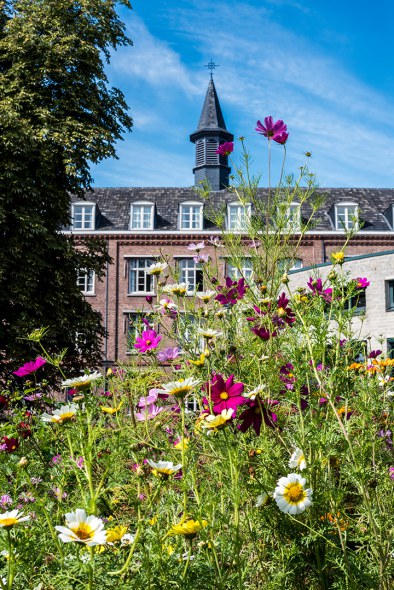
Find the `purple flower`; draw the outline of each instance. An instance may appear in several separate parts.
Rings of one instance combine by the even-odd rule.
[[[20,377],[23,377],[32,373],[36,371],[41,367],[46,364],[46,360],[42,357],[38,356],[36,360],[26,363],[16,371],[12,373]]]
[[[138,407],[143,408],[155,403],[157,401],[158,395],[155,389],[153,389],[149,391],[149,395],[144,397],[140,397],[138,405]]]
[[[332,288],[328,288],[324,290],[323,291],[323,287],[322,278],[314,279],[311,276],[307,285],[312,291],[314,295],[322,296],[324,298],[326,302],[331,303],[332,301]]]
[[[31,402],[36,401],[36,400],[41,398],[43,394],[39,392],[38,392],[25,396],[24,397],[25,400]]]
[[[227,156],[233,152],[234,148],[234,143],[232,142],[224,142],[224,143],[220,145],[216,151],[216,153],[220,155],[221,156]]]
[[[373,359],[378,357],[382,352],[382,350],[378,350],[380,349],[376,350],[373,350],[369,353],[368,358]]]
[[[251,331],[263,341],[267,341],[271,338],[276,336],[277,334],[276,332],[272,332],[272,333],[265,328],[256,326],[251,328]]]
[[[13,502],[12,498],[7,494],[4,494],[0,496],[0,506],[3,508],[8,507],[6,506],[13,503]]]
[[[246,279],[242,278],[237,281],[233,281],[230,277],[226,277],[226,286],[218,286],[217,290],[219,291],[215,298],[221,305],[233,305],[239,300],[243,298],[249,285],[245,285],[245,280]]]
[[[134,346],[137,349],[142,353],[155,349],[158,345],[161,340],[161,335],[158,335],[154,330],[150,329],[142,332],[141,337],[136,337],[136,342]]]
[[[244,421],[238,427],[244,434],[250,426],[253,428],[259,437],[263,418],[266,425],[270,427],[274,426],[278,419],[276,414],[265,407],[263,404],[254,401],[249,403],[249,407],[240,414],[239,419]],[[278,400],[270,401],[267,404],[274,405],[279,404]]]
[[[394,480],[394,467],[390,466],[392,467],[389,467],[389,475],[392,480]]]
[[[199,254],[193,257],[193,261],[198,264],[204,264],[210,261],[210,256],[207,254],[203,254],[199,253]]]
[[[157,358],[160,362],[164,362],[174,360],[180,355],[180,350],[177,346],[172,348],[170,347],[166,349],[157,353]]]
[[[259,119],[256,124],[257,126],[255,130],[260,134],[264,135],[268,140],[272,140],[271,139],[280,144],[285,144],[288,138],[287,127],[282,120],[274,122],[272,116],[269,116],[264,118],[264,126]]]
[[[245,404],[245,399],[242,395],[244,388],[244,383],[240,382],[238,383],[234,383],[234,374],[230,375],[225,382],[221,374],[214,374],[211,382],[205,384],[204,389],[211,398],[213,405],[213,413],[220,414],[222,410],[233,409],[233,415],[235,414],[237,406]]]
[[[6,452],[11,453],[15,451],[19,448],[20,444],[18,440],[18,439],[13,437],[9,438],[5,435],[2,439],[2,444],[0,444],[0,450],[2,450]]]
[[[159,407],[154,404],[150,405],[152,406],[146,406],[144,412],[136,412],[135,415],[138,421],[144,421],[153,419],[165,409],[163,407]]]
[[[148,294],[145,298],[147,303],[150,304],[152,304],[153,300],[153,297],[149,295]]]
[[[273,319],[274,324],[281,326],[285,323],[290,325],[296,321],[295,313],[293,311],[290,307],[288,307],[289,300],[286,296],[284,292],[280,296],[277,301],[277,315]]]
[[[358,289],[366,289],[370,284],[370,282],[365,278],[358,277],[358,278],[353,280],[355,281]]]
[[[189,250],[199,252],[203,249],[205,248],[205,243],[203,240],[202,242],[196,243],[190,243],[186,248]]]
[[[62,462],[62,458],[60,454],[56,454],[58,455],[53,456],[51,460],[52,463],[56,465],[56,464],[60,464]]]

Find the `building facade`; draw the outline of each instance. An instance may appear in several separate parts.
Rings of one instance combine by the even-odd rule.
[[[195,187],[177,188],[96,188],[82,201],[72,200],[71,209],[72,225],[65,231],[78,242],[94,237],[105,239],[112,262],[107,266],[104,278],[98,281],[90,269],[81,269],[78,278],[79,286],[94,308],[100,312],[108,335],[103,344],[103,364],[111,365],[118,361],[127,362],[130,354],[130,331],[134,330],[139,316],[149,309],[146,297],[156,300],[156,279],[147,273],[149,266],[163,257],[168,261],[179,281],[189,283],[190,293],[204,289],[201,267],[194,259],[196,254],[187,249],[188,244],[204,241],[206,246],[203,252],[213,257],[215,253],[214,239],[221,237],[223,228],[215,224],[213,212],[220,214],[224,229],[241,233],[248,217],[256,214],[254,203],[240,203],[234,193],[228,189],[230,170],[228,157],[217,154],[216,150],[222,143],[232,141],[233,135],[227,130],[214,83],[211,78],[197,128],[189,137],[195,145]],[[331,253],[342,248],[346,238],[345,229],[361,227],[346,248],[347,256],[360,256],[394,249],[394,189],[318,189],[325,202],[318,213],[314,229],[306,232],[301,242],[294,265],[297,269],[324,264],[330,260]],[[309,204],[290,203],[289,214],[298,216],[299,225],[309,218],[312,210]],[[219,266],[219,280],[238,273],[222,255]],[[209,204],[197,189],[203,181],[208,181],[211,189]],[[242,271],[248,279],[253,271],[246,255]],[[257,199],[268,199],[268,189],[258,188]],[[380,257],[381,264],[392,265],[393,261],[391,257]],[[298,241],[299,232],[293,230],[292,240]],[[387,269],[386,276],[394,273]]]

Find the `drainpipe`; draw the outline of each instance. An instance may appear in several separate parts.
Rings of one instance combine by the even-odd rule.
[[[107,365],[108,357],[108,305],[109,283],[109,263],[108,258],[106,262],[105,281],[105,296],[104,319],[104,327],[105,331],[104,342],[104,392],[106,388],[106,375],[108,367]],[[109,238],[107,238],[107,258],[109,254]]]
[[[326,254],[325,249],[325,245],[324,238],[322,238],[322,263],[325,263]]]

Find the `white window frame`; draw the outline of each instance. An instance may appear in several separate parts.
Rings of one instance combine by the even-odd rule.
[[[357,203],[347,202],[340,202],[335,204],[335,230],[343,230],[358,229],[359,208]],[[344,213],[340,215],[344,215],[344,219],[339,221],[338,212],[339,208],[344,209]],[[358,220],[354,223],[351,217],[356,217]]]
[[[130,230],[143,231],[148,231],[154,229],[154,203],[147,201],[137,201],[130,204]],[[149,223],[146,223],[145,215],[148,209],[150,209],[149,214]],[[138,208],[140,211],[139,218],[135,219],[135,214]],[[142,209],[142,215],[140,214]]]
[[[185,201],[180,204],[179,213],[179,229],[185,231],[201,231],[203,228],[203,205],[201,202],[193,201]],[[184,215],[187,209],[189,210],[188,213],[189,221],[185,224]],[[196,214],[193,210],[199,208],[198,215],[198,220],[195,219]]]
[[[79,269],[77,277],[77,284],[81,291],[85,295],[95,295],[95,274],[94,270]]]
[[[293,232],[297,232],[301,230],[301,208],[300,203],[294,202],[289,204],[286,215],[286,221],[285,230],[291,231]]]
[[[77,231],[90,230],[95,230],[96,208],[96,204],[91,202],[76,202],[72,204],[72,229]],[[77,207],[81,209],[81,220],[77,222],[80,227],[76,227],[76,223],[75,218],[77,214],[76,211]],[[90,215],[86,215],[89,210]]]
[[[138,296],[153,295],[155,294],[155,287],[154,276],[147,274],[147,270],[157,261],[152,257],[142,256],[140,257],[132,257],[128,258],[127,267],[128,291],[128,295]],[[150,281],[151,290],[138,290],[138,287],[141,280],[143,281],[145,288]],[[131,290],[131,273],[135,272],[135,283],[137,290]],[[145,266],[139,266],[139,261],[145,260]],[[137,263],[136,269],[132,266]]]
[[[243,231],[247,230],[247,226],[251,216],[251,204],[249,203],[243,204],[238,201],[227,203],[227,229],[233,231]],[[237,216],[233,216],[232,211],[238,210]]]
[[[252,258],[246,257],[242,261],[240,267],[235,267],[237,266],[232,265],[230,261],[226,261],[225,268],[226,277],[228,276],[234,280],[238,280],[242,278],[246,280],[251,280],[253,276],[253,267],[251,259]]]
[[[185,282],[188,286],[187,294],[190,295],[196,293],[197,284],[200,283],[200,288],[197,292],[200,292],[204,290],[204,283],[202,265],[194,261],[193,257],[177,257],[176,261],[180,274],[179,283]],[[199,281],[197,276],[197,272],[201,273],[199,276],[201,280]]]

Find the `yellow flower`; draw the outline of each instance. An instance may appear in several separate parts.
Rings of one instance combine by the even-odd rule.
[[[339,251],[331,254],[331,258],[334,264],[343,264],[345,260],[345,255],[343,251]]]
[[[175,525],[169,530],[168,535],[181,535],[187,538],[191,538],[195,537],[198,532],[202,529],[206,527],[208,523],[206,520],[197,521],[191,520],[187,520],[185,521],[181,521]]]
[[[204,415],[203,419],[201,422],[201,428],[205,429],[208,432],[215,432],[223,428],[226,424],[229,421],[233,418],[234,410],[231,408],[222,410],[221,414],[217,415],[212,414]]]
[[[119,405],[116,407],[110,407],[100,406],[100,408],[104,413],[113,414],[119,411],[123,404],[123,401],[121,401]]]
[[[158,518],[159,517],[155,516],[153,517],[148,521],[151,526],[153,526],[157,523],[158,519]]]
[[[8,511],[0,515],[0,527],[2,528],[9,529],[18,523],[26,521],[30,519],[30,516],[23,516],[20,512],[16,509],[9,512]]]
[[[206,354],[202,353],[201,353],[200,357],[198,360],[194,360],[194,361],[190,359],[188,361],[189,363],[198,367],[200,367],[204,365]]]
[[[185,450],[188,448],[189,444],[189,439],[187,438],[181,438],[183,439],[178,439],[174,445],[174,448],[178,450]]]
[[[127,527],[122,525],[118,525],[112,529],[107,530],[107,542],[109,543],[113,543],[117,541],[121,541],[127,531]]]

